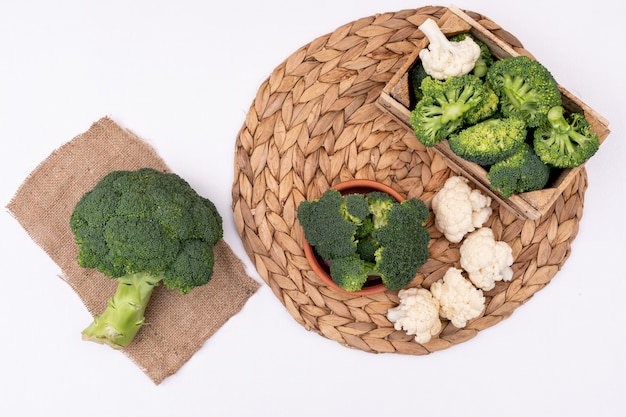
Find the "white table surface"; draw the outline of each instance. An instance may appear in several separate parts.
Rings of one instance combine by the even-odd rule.
[[[587,166],[589,181],[582,222],[569,259],[553,281],[506,320],[462,344],[427,356],[375,355],[347,348],[304,329],[292,318],[264,283],[238,315],[226,323],[179,372],[157,386],[123,354],[80,339],[80,332],[91,318],[79,299],[59,277],[59,269],[5,210],[0,217],[2,264],[0,302],[0,414],[15,416],[322,416],[623,416],[626,412],[626,268],[626,224],[624,114],[624,2],[468,1],[453,4],[482,13],[518,37],[565,87],[609,120],[612,134]],[[261,280],[243,249],[230,212],[234,143],[258,88],[275,67],[299,47],[358,18],[430,4],[404,0],[232,1],[59,1],[3,0],[0,5],[0,200],[5,207],[24,178],[55,149],[87,129],[96,120],[106,115],[151,143],[169,166],[215,202],[225,219],[225,239],[245,263],[253,279]]]

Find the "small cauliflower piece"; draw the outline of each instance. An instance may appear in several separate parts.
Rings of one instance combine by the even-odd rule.
[[[430,42],[427,48],[422,49],[419,54],[425,72],[432,77],[438,79],[443,80],[453,76],[460,76],[465,75],[472,71],[481,54],[480,46],[469,36],[460,41],[449,41],[445,35],[443,34],[435,21],[429,18],[418,27],[426,36]]]
[[[441,322],[439,316],[439,303],[437,299],[432,296],[431,292],[423,288],[408,288],[399,291],[400,304],[396,307],[389,309],[386,317],[393,323],[396,330],[403,330],[409,335],[415,335],[415,341],[419,343],[426,343],[441,330]]]
[[[481,227],[467,236],[460,247],[460,262],[461,266],[468,274],[470,281],[477,287],[485,291],[493,289],[496,281],[511,281],[513,274],[511,267],[513,263],[512,249],[506,242],[500,241],[496,241],[492,229],[485,227]]]
[[[473,189],[470,187],[466,178],[459,176],[452,176],[446,180],[443,188],[437,192],[432,201],[432,209],[435,216],[435,225],[440,232],[452,243],[457,243],[461,241],[466,234],[472,232],[483,225],[489,218],[492,214],[491,203],[491,198],[482,194],[479,190]]]
[[[473,286],[471,282],[462,275],[462,270],[451,266],[446,272],[443,278],[437,281],[431,285],[430,290],[433,296],[439,301],[440,307],[440,316],[449,320],[455,327],[460,328],[465,327],[468,321],[477,317],[481,314],[484,308],[485,298],[482,291]]]

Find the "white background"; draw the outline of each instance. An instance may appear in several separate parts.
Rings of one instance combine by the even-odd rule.
[[[0,295],[0,415],[25,416],[358,416],[393,415],[436,416],[623,416],[626,412],[626,268],[626,251],[624,106],[624,2],[605,0],[586,2],[531,0],[520,2],[458,0],[454,5],[482,13],[515,35],[568,89],[609,120],[612,132],[597,155],[587,164],[589,183],[582,222],[568,261],[552,282],[507,319],[465,343],[428,356],[376,355],[346,348],[305,329],[295,322],[265,284],[236,316],[223,326],[181,370],[157,387],[124,354],[80,340],[80,332],[91,318],[71,288],[57,277],[59,269],[4,209],[0,217],[1,290]],[[230,207],[235,139],[261,82],[297,48],[358,18],[430,4],[412,0],[320,0],[305,3],[291,0],[241,1],[158,0],[60,1],[3,0],[0,5],[0,201],[4,208],[25,177],[55,149],[90,127],[91,123],[106,115],[151,143],[172,169],[215,202],[225,219],[225,238],[255,278],[261,282],[235,231]]]

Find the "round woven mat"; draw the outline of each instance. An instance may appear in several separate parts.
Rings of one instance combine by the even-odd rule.
[[[246,250],[261,276],[294,319],[307,329],[347,346],[370,352],[390,352],[419,355],[447,348],[472,338],[480,331],[501,321],[550,282],[567,258],[582,215],[587,179],[584,169],[560,197],[551,211],[539,220],[521,220],[494,203],[494,212],[488,223],[498,239],[510,243],[515,258],[513,280],[486,292],[486,308],[483,315],[459,329],[446,322],[441,333],[426,344],[419,344],[401,331],[396,331],[386,317],[387,309],[398,304],[397,292],[390,291],[380,294],[361,297],[339,293],[325,286],[308,265],[301,244],[301,229],[296,218],[296,208],[302,200],[316,198],[335,183],[354,178],[374,179],[389,185],[408,198],[417,197],[429,204],[433,196],[452,173],[441,156],[420,145],[412,133],[381,111],[375,103],[385,84],[402,65],[422,36],[416,27],[427,18],[439,19],[447,8],[426,7],[366,17],[345,25],[297,50],[275,69],[260,87],[236,141],[234,184],[232,190],[235,223]],[[430,259],[422,268],[414,285],[428,286],[442,276],[450,266],[459,266],[459,245],[450,243],[434,228],[432,218],[428,225],[431,234]],[[486,17],[467,12],[486,28],[516,49],[523,49],[518,40]]]

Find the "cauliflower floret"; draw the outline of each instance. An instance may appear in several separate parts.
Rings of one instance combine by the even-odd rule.
[[[399,291],[400,304],[396,307],[389,309],[386,317],[393,323],[396,330],[403,330],[409,335],[415,335],[415,340],[419,343],[426,343],[441,330],[441,322],[439,316],[439,303],[437,299],[432,296],[431,292],[423,288],[407,288]]]
[[[439,231],[443,233],[450,242],[456,243],[460,242],[467,233],[471,232],[480,227],[488,220],[492,213],[491,205],[491,198],[482,194],[479,190],[472,189],[468,184],[468,180],[460,176],[452,176],[446,180],[443,188],[437,192],[432,201],[432,207],[435,217],[435,225]]]
[[[466,237],[460,248],[460,262],[461,266],[468,274],[470,279],[475,286],[485,291],[493,289],[496,281],[510,281],[514,273],[510,267],[513,263],[512,249],[506,242],[500,241],[496,241],[492,229],[483,227],[471,233]]]
[[[431,285],[430,290],[433,295],[440,303],[440,316],[447,319],[457,328],[462,328],[466,326],[468,320],[478,317],[483,312],[485,301],[482,290],[475,288],[470,281],[462,275],[462,270],[450,266],[443,278],[437,281]]]
[[[474,40],[469,37],[457,42],[452,42],[443,34],[435,21],[429,18],[418,28],[426,35],[430,42],[428,47],[421,50],[419,54],[423,67],[427,74],[434,78],[442,80],[454,76],[460,76],[465,75],[472,71],[481,53],[480,47]]]

